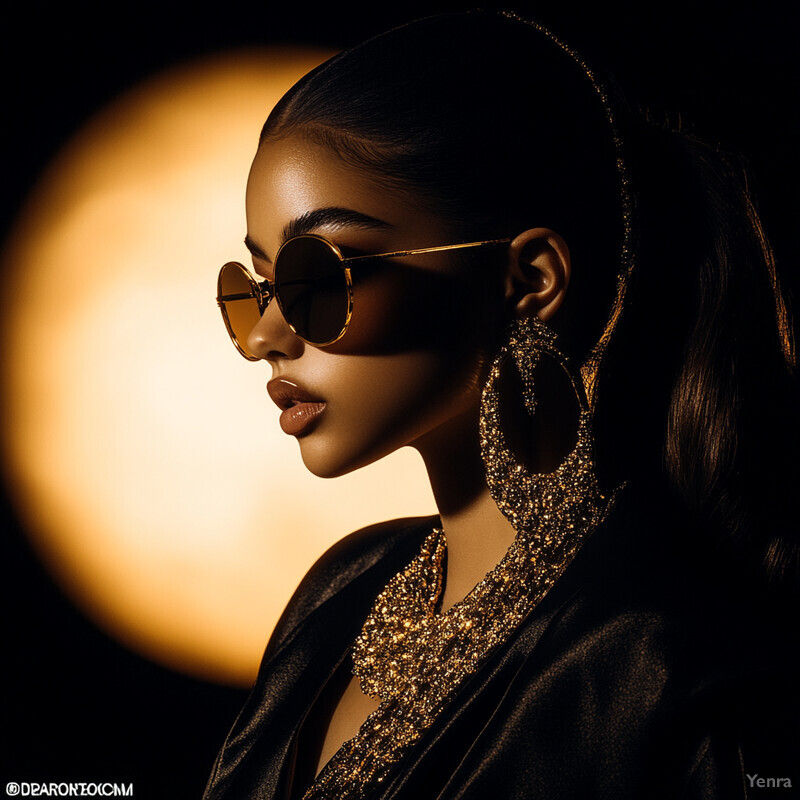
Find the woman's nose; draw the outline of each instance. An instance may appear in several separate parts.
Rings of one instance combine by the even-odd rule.
[[[247,341],[247,345],[251,353],[257,357],[266,360],[289,359],[298,358],[303,352],[304,342],[294,333],[286,322],[277,303],[273,300],[268,305],[264,313],[259,321],[249,334]]]

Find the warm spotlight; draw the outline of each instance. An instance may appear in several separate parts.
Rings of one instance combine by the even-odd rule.
[[[316,479],[304,471],[295,441],[279,432],[276,410],[266,394],[267,368],[245,362],[232,348],[213,298],[218,265],[233,258],[245,261],[244,185],[262,122],[277,99],[299,77],[330,54],[315,51],[277,50],[231,54],[165,74],[134,90],[90,121],[47,171],[22,214],[3,256],[3,373],[6,408],[5,462],[9,489],[42,557],[65,590],[91,618],[126,644],[164,664],[205,678],[249,684],[272,626],[307,567],[334,540],[361,525],[393,517],[434,511],[421,462],[408,449],[358,474],[331,481]]]

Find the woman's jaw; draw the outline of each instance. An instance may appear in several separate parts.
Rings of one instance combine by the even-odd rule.
[[[418,353],[381,356],[350,357],[351,363],[313,348],[306,359],[298,359],[291,372],[268,382],[268,392],[281,410],[279,422],[284,433],[296,436],[305,467],[319,477],[337,477],[372,463],[404,446],[415,446],[425,456],[425,443],[435,440],[434,432],[456,417],[478,406],[473,387],[479,384],[479,379],[466,376],[461,379],[443,372],[435,355]]]

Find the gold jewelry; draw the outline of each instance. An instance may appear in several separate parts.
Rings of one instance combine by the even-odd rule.
[[[469,676],[475,673],[493,651],[509,637],[555,583],[584,540],[606,514],[610,504],[598,491],[594,474],[588,409],[582,401],[577,445],[553,473],[534,475],[515,461],[500,427],[498,381],[502,364],[512,354],[526,386],[526,405],[536,405],[532,391],[535,366],[544,353],[567,365],[554,344],[555,335],[538,320],[516,322],[492,366],[483,393],[480,423],[481,442],[491,494],[517,530],[516,538],[499,564],[461,601],[440,614],[436,611],[443,589],[446,540],[443,530],[434,528],[411,564],[389,582],[375,603],[353,648],[354,673],[365,693],[381,701],[379,708],[369,716],[355,737],[345,742],[324,768],[303,800],[360,798],[387,779],[391,768],[431,726],[435,719]]]
[[[495,502],[517,531],[541,527],[540,515],[555,512],[554,504],[559,503],[558,516],[560,535],[573,538],[590,506],[594,515],[603,504],[594,472],[591,415],[581,382],[570,371],[566,356],[555,346],[556,334],[535,316],[515,321],[510,326],[506,342],[493,362],[483,391],[480,414],[480,441],[489,489]],[[569,378],[580,407],[576,445],[554,472],[545,474],[531,473],[515,457],[502,430],[499,381],[501,370],[509,355],[513,358],[523,383],[523,394],[528,411],[535,411],[534,390],[534,373],[543,355],[553,359]],[[565,492],[569,495],[571,502],[561,497]]]
[[[526,409],[532,416],[536,410],[536,401],[533,374],[539,362],[539,358],[543,350],[557,353],[555,346],[555,333],[550,329],[537,317],[530,317],[514,322],[509,337],[508,346],[523,382],[523,398]]]

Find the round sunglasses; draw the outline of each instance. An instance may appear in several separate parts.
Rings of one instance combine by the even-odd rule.
[[[239,262],[227,262],[220,270],[217,287],[217,299],[227,331],[238,351],[249,361],[260,360],[248,347],[247,340],[274,296],[285,320],[293,332],[306,343],[319,347],[330,345],[339,340],[346,331],[353,313],[353,286],[350,265],[385,259],[465,248],[481,247],[509,243],[510,239],[491,240],[345,258],[335,244],[318,235],[306,234],[288,239],[279,249],[274,262],[274,280],[259,281]]]

